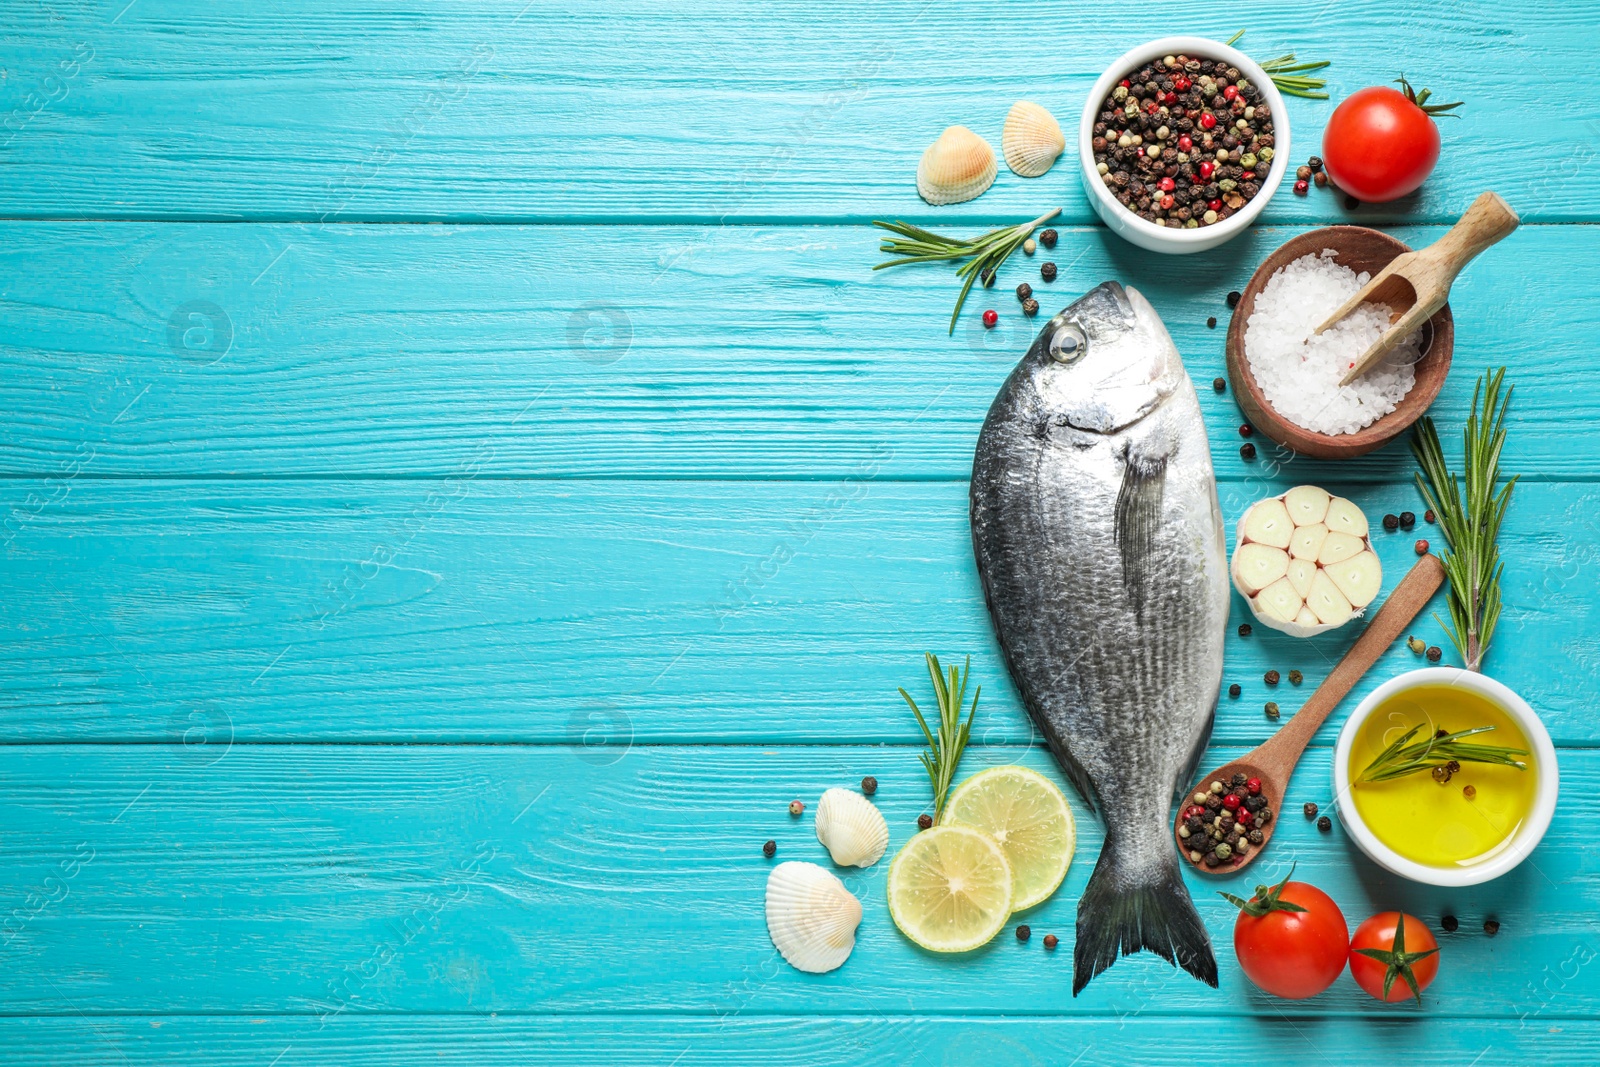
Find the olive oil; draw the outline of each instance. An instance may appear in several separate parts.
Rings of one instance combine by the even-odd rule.
[[[1533,811],[1539,770],[1532,755],[1518,757],[1527,769],[1467,762],[1442,785],[1427,770],[1376,784],[1356,781],[1377,755],[1412,728],[1421,724],[1426,731],[1456,731],[1491,725],[1495,729],[1472,737],[1471,742],[1528,750],[1532,747],[1514,719],[1492,701],[1458,686],[1423,686],[1397,694],[1379,706],[1356,733],[1350,753],[1351,800],[1364,823],[1385,845],[1414,862],[1437,867],[1469,866],[1489,859],[1502,850]]]

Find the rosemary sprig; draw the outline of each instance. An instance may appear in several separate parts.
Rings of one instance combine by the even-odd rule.
[[[1298,63],[1293,52],[1260,63],[1261,68],[1272,78],[1275,85],[1285,94],[1310,99],[1328,99],[1328,93],[1315,91],[1325,88],[1325,80],[1305,76],[1310,72],[1325,69],[1331,65],[1330,61]],[[1225,43],[1231,46],[1244,35],[1245,30],[1240,30]]]
[[[993,285],[1000,266],[1038,227],[1061,213],[1058,208],[1030,222],[993,230],[969,240],[943,236],[906,223],[875,220],[873,224],[900,236],[883,239],[879,250],[900,257],[877,265],[874,270],[905,264],[956,260],[970,257],[970,261],[958,269],[957,276],[966,278],[951,317],[949,331],[952,335],[959,314],[975,281],[987,270],[986,287]]]
[[[940,822],[950,786],[967,742],[981,691],[981,686],[975,690],[965,724],[960,719],[970,672],[970,656],[964,669],[950,668],[947,680],[936,656],[925,652],[927,667],[932,680],[939,711],[939,723],[937,735],[931,730],[922,712],[904,688],[899,689],[900,694],[912,710],[927,740],[929,751],[920,756],[932,786],[935,806],[934,823]]]
[[[1504,567],[1498,556],[1497,536],[1517,478],[1513,477],[1496,493],[1500,456],[1505,436],[1505,418],[1513,389],[1503,388],[1504,368],[1486,373],[1475,386],[1472,409],[1464,431],[1464,471],[1461,482],[1448,469],[1433,420],[1424,416],[1413,433],[1412,448],[1421,468],[1415,479],[1429,508],[1434,509],[1449,549],[1441,558],[1450,583],[1448,606],[1452,624],[1451,636],[1468,670],[1479,671],[1501,609],[1500,581]]]
[[[1494,726],[1482,726],[1437,736],[1430,721],[1426,726],[1430,733],[1424,741],[1411,741],[1424,726],[1415,726],[1381,752],[1357,778],[1357,782],[1382,782],[1439,767],[1470,762],[1514,767],[1525,771],[1527,765],[1514,757],[1529,755],[1528,751],[1509,747],[1463,743],[1461,739],[1494,730]]]

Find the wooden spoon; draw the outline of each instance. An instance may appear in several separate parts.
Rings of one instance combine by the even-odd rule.
[[[1261,830],[1265,839],[1246,853],[1214,868],[1199,863],[1192,866],[1207,874],[1230,874],[1243,868],[1261,854],[1283,817],[1282,803],[1294,769],[1309,742],[1330,713],[1414,619],[1445,580],[1443,566],[1437,556],[1425,554],[1387,598],[1380,611],[1298,713],[1285,723],[1271,738],[1241,758],[1216,769],[1198,780],[1180,805],[1174,831],[1179,846],[1187,859],[1186,841],[1176,831],[1183,823],[1182,811],[1191,805],[1193,796],[1207,791],[1211,783],[1221,781],[1232,792],[1230,781],[1237,772],[1259,780],[1273,817],[1264,825],[1253,827]]]
[[[1364,303],[1373,302],[1391,307],[1391,326],[1350,368],[1339,384],[1348,386],[1446,304],[1452,283],[1464,266],[1484,250],[1511,233],[1520,224],[1518,215],[1498,194],[1486,190],[1444,236],[1427,248],[1399,255],[1314,331],[1319,335]]]

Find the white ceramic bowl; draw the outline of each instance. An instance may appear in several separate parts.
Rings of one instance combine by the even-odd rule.
[[[1172,36],[1146,43],[1128,51],[1109,66],[1092,88],[1080,121],[1079,140],[1082,179],[1089,202],[1111,230],[1136,245],[1156,252],[1193,253],[1217,247],[1242,232],[1259,216],[1287,173],[1291,160],[1289,123],[1284,100],[1271,79],[1250,57],[1219,42],[1192,36]],[[1134,214],[1114,198],[1097,172],[1092,148],[1093,128],[1105,97],[1131,71],[1151,61],[1180,53],[1200,58],[1224,61],[1236,68],[1263,93],[1271,112],[1274,139],[1273,158],[1260,192],[1237,213],[1217,224],[1189,229],[1159,226]]]
[[[1344,829],[1366,855],[1388,871],[1420,883],[1449,887],[1473,885],[1491,880],[1515,868],[1541,840],[1552,819],[1557,803],[1559,780],[1556,752],[1547,730],[1535,712],[1519,695],[1490,677],[1452,667],[1434,667],[1407,672],[1382,685],[1358,705],[1339,734],[1334,756],[1334,776],[1339,816]],[[1506,847],[1489,859],[1469,866],[1449,868],[1421,864],[1406,858],[1384,845],[1363,821],[1354,804],[1347,801],[1351,787],[1348,765],[1351,749],[1358,730],[1380,704],[1397,693],[1428,685],[1462,686],[1500,707],[1517,723],[1529,741],[1540,779],[1532,811]]]

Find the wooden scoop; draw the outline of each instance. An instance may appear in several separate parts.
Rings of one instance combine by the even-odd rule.
[[[1486,190],[1444,236],[1427,248],[1399,255],[1316,329],[1315,334],[1323,333],[1363,303],[1372,302],[1391,307],[1391,326],[1350,368],[1339,384],[1349,385],[1424,323],[1447,302],[1451,285],[1463,267],[1485,249],[1507,236],[1519,225],[1519,217],[1498,194]]]
[[[1176,829],[1184,823],[1182,812],[1192,804],[1194,794],[1207,792],[1212,782],[1220,781],[1233,793],[1230,783],[1235,772],[1259,780],[1273,817],[1264,825],[1251,827],[1261,830],[1265,839],[1240,858],[1235,857],[1213,868],[1190,862],[1197,870],[1210,874],[1230,874],[1243,868],[1261,854],[1286,813],[1282,806],[1288,783],[1305,748],[1329,714],[1412,621],[1440,587],[1445,576],[1439,557],[1429,554],[1422,557],[1389,596],[1373,620],[1296,715],[1283,725],[1275,735],[1240,759],[1223,766],[1200,778],[1181,802],[1174,833],[1187,862],[1188,845]]]

